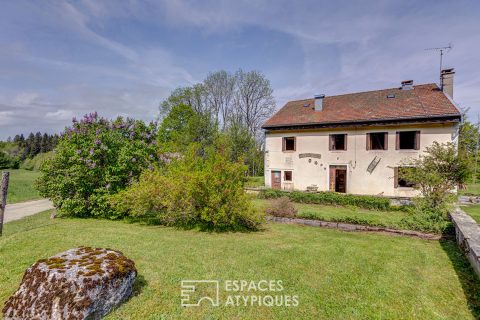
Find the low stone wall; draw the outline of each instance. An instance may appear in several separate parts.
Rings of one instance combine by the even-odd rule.
[[[450,213],[451,219],[455,227],[456,239],[459,246],[465,253],[467,257],[474,269],[478,277],[480,277],[480,227],[473,218],[472,218],[459,208],[458,207]]]
[[[463,196],[459,196],[458,199],[459,204],[463,205],[467,205],[476,204],[480,202],[480,198],[479,196],[471,195],[461,195]]]

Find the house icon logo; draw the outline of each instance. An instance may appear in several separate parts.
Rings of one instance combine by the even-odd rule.
[[[211,303],[211,305],[216,307],[219,306],[219,280],[181,280],[181,305],[184,307],[191,307],[200,306],[202,302],[207,303]]]

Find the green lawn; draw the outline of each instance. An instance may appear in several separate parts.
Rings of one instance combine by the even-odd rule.
[[[41,198],[36,189],[35,191],[33,184],[35,179],[39,177],[40,172],[36,171],[32,171],[20,169],[7,169],[10,173],[10,177],[8,193],[7,198],[7,203],[14,203],[37,199]]]
[[[5,301],[16,289],[21,280],[24,270],[37,260],[80,245],[118,249],[135,261],[139,272],[136,295],[107,318],[112,319],[265,319],[277,318],[292,319],[474,319],[480,316],[480,286],[467,261],[452,241],[432,241],[375,234],[341,232],[336,230],[283,224],[266,224],[264,231],[252,233],[208,233],[115,221],[84,219],[49,219],[49,211],[41,214],[6,224],[4,237],[0,239],[0,301]],[[283,280],[284,295],[299,295],[299,307],[216,307],[208,306],[185,308],[180,306],[180,283],[182,279],[208,279]],[[222,290],[220,299],[226,299]]]
[[[402,211],[380,211],[370,210],[353,207],[331,206],[311,204],[294,203],[294,205],[298,211],[298,217],[328,221],[345,222],[368,225],[385,227],[398,229],[402,229],[402,225],[401,220],[408,215],[407,213]],[[265,210],[271,200],[257,199],[253,199],[255,206],[259,209]]]
[[[245,183],[245,187],[255,188],[258,187],[262,187],[265,185],[264,180],[264,176],[256,176],[254,177],[247,177],[247,182]]]
[[[466,212],[468,214],[478,223],[480,223],[480,205],[470,205],[472,206],[468,206],[462,207],[462,210]]]
[[[462,190],[459,190],[459,194],[476,195],[480,195],[480,183],[467,183],[466,185],[466,189]]]

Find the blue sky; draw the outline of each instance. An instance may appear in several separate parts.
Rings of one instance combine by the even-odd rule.
[[[222,69],[233,71],[239,69],[261,71],[270,79],[278,108],[288,100],[310,97],[317,93],[329,95],[399,86],[402,80],[412,79],[417,83],[438,82],[439,70],[438,52],[423,50],[453,43],[454,47],[445,57],[445,67],[456,67],[454,97],[460,106],[470,108],[470,115],[475,121],[480,109],[480,1],[340,1],[208,1],[159,0],[155,1],[99,1],[95,0],[75,1],[10,1],[0,1],[0,139],[19,133],[34,131],[60,132],[73,118],[95,110],[107,117],[122,115],[153,121],[157,115],[159,104],[174,88],[200,82],[209,72]]]

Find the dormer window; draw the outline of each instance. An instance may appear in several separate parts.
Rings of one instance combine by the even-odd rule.
[[[296,138],[294,137],[284,137],[283,140],[283,145],[282,147],[283,151],[295,151],[296,149]]]

